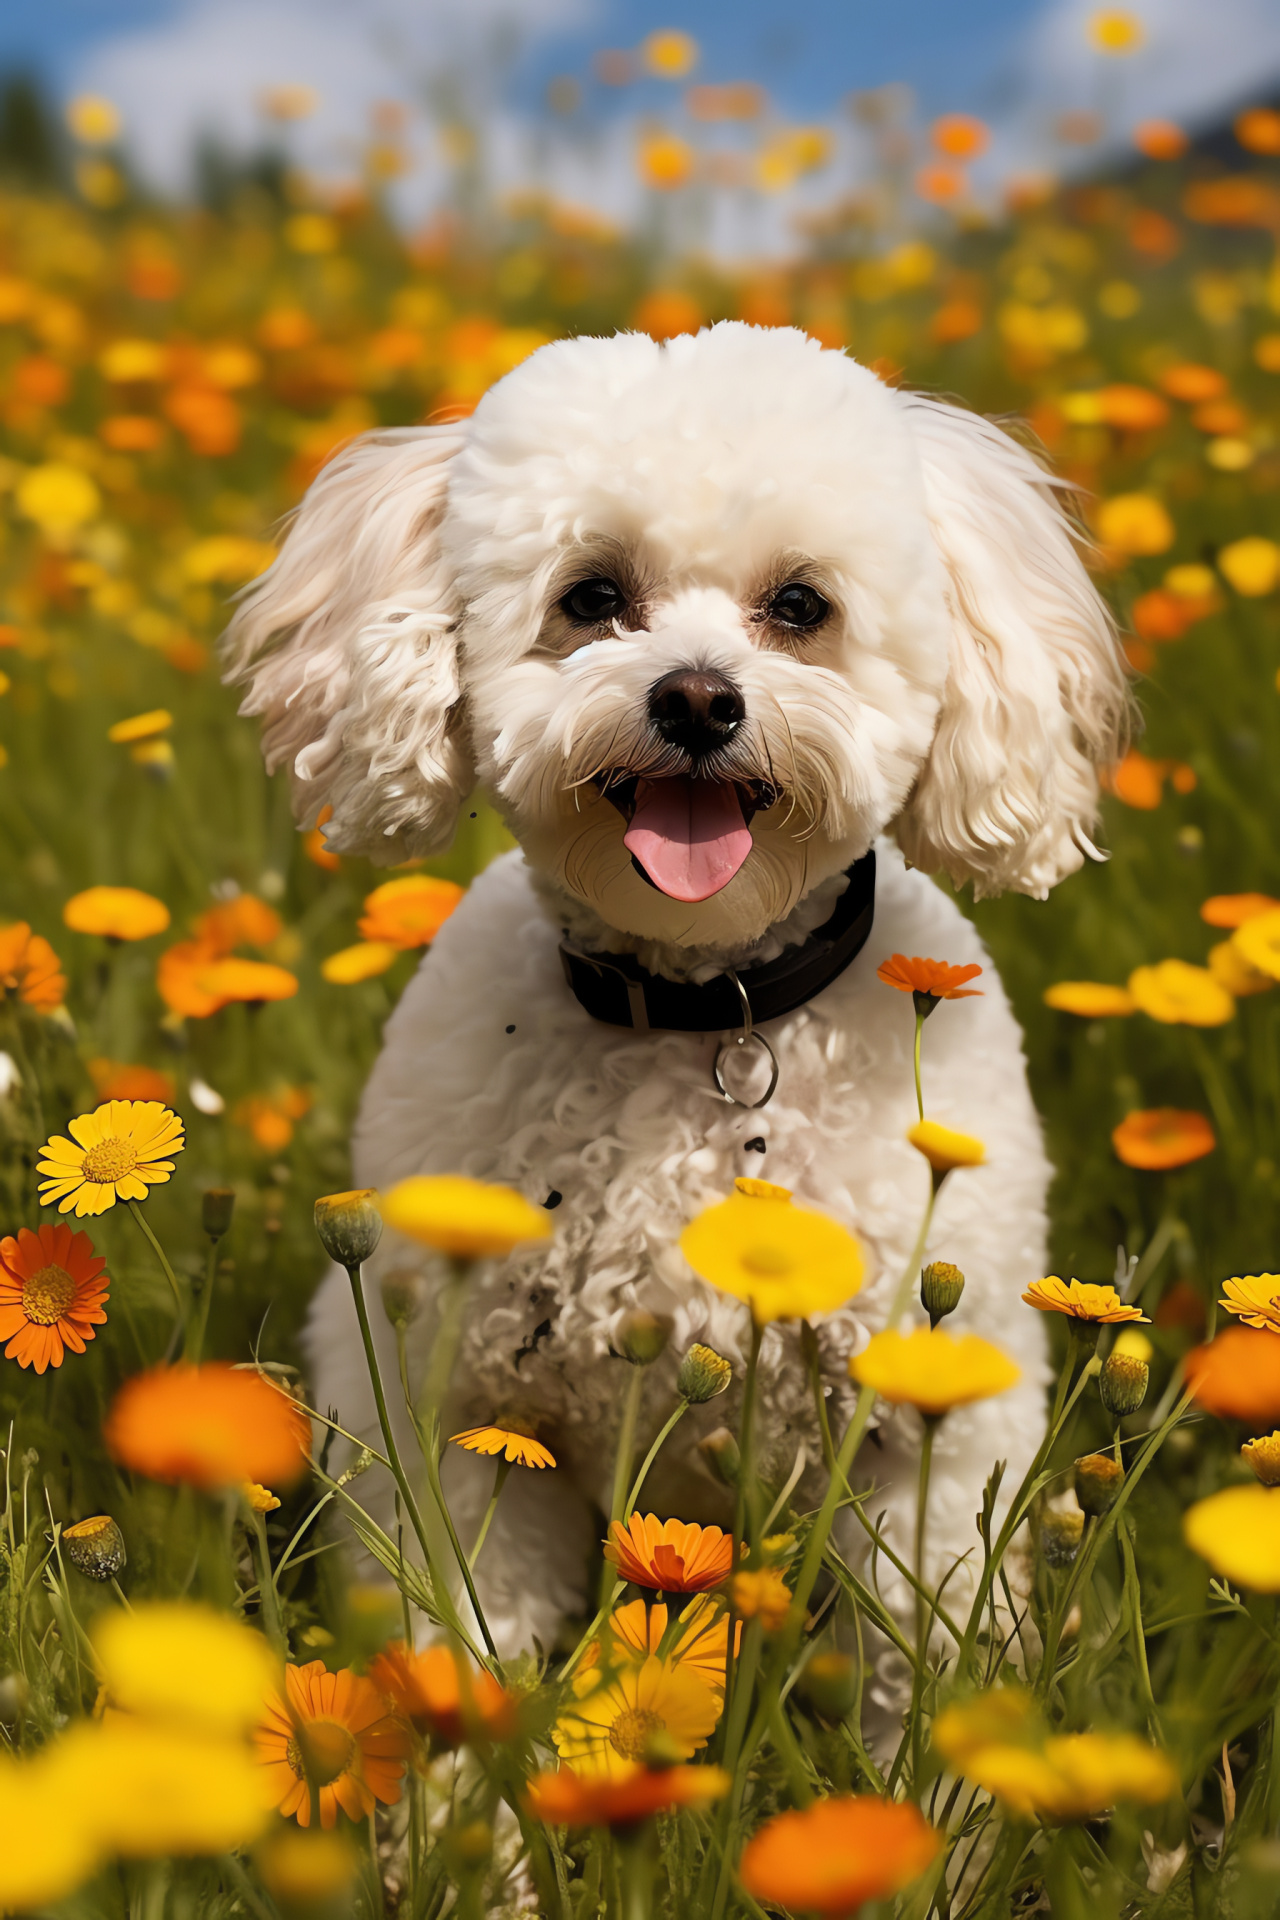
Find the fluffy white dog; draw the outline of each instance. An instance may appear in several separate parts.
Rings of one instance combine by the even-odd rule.
[[[555,1238],[485,1269],[474,1285],[450,1417],[532,1425],[561,1465],[509,1483],[478,1568],[481,1596],[501,1650],[553,1643],[565,1617],[583,1613],[628,1364],[612,1350],[619,1317],[636,1306],[672,1317],[675,1333],[646,1390],[650,1433],[671,1407],[674,1365],[694,1339],[742,1362],[746,1309],[693,1277],[676,1245],[689,1218],[746,1173],[781,1184],[853,1228],[868,1258],[862,1292],[818,1327],[834,1425],[849,1413],[848,1357],[884,1322],[921,1220],[930,1174],[904,1137],[913,1119],[911,1000],[877,982],[876,965],[894,952],[986,963],[979,936],[929,874],[1042,896],[1090,852],[1098,765],[1114,757],[1128,702],[1116,638],[1046,474],[1014,440],[973,413],[884,386],[870,371],[796,332],[725,323],[662,346],[638,335],[546,345],[487,394],[470,421],[364,435],[323,471],[303,503],[279,559],[247,595],[229,637],[229,666],[263,723],[268,763],[289,765],[302,821],[330,805],[329,845],[394,863],[442,849],[478,776],[521,845],[482,875],[436,940],[390,1021],[355,1134],[355,1179],[377,1188],[424,1170],[506,1181],[554,1210]],[[927,1029],[925,1092],[929,1116],[982,1137],[988,1162],[944,1186],[928,1246],[969,1278],[954,1326],[996,1338],[1023,1367],[1018,1388],[946,1420],[935,1456],[930,1528],[935,1569],[973,1548],[982,1485],[999,1457],[1017,1482],[1043,1431],[1043,1324],[1018,1295],[1043,1270],[1047,1165],[1026,1083],[1019,1030],[989,966],[981,998],[941,1009]],[[357,1435],[377,1432],[346,1276],[335,1270],[317,1296],[309,1334],[318,1397]],[[796,1328],[778,1325],[762,1350],[763,1436],[778,1479],[819,1454]],[[714,1401],[679,1427],[646,1488],[644,1507],[693,1519],[723,1519],[725,1497],[695,1443],[727,1413]],[[892,1539],[909,1554],[918,1418],[886,1415],[862,1457]],[[465,1541],[487,1504],[492,1466],[449,1448],[450,1500]],[[368,1276],[389,1377],[395,1350],[376,1303],[379,1275],[422,1256],[388,1234]],[[432,1339],[429,1309],[413,1331],[420,1363]]]

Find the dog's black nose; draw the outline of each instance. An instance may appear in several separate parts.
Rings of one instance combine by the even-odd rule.
[[[747,713],[741,692],[726,676],[712,669],[680,669],[663,676],[649,691],[649,715],[656,730],[665,742],[683,750],[695,761],[727,746]]]

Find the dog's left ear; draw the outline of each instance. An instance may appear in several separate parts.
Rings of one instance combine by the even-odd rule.
[[[1112,618],[1085,571],[1078,550],[1084,539],[1059,505],[1055,483],[1026,450],[984,417],[913,394],[902,402],[922,463],[928,516],[946,574],[952,627],[949,672],[931,753],[895,830],[905,857],[924,871],[943,869],[957,885],[972,879],[976,898],[1010,889],[1041,897],[1094,850],[1089,837],[1097,816],[1097,767],[1116,760],[1126,735],[1130,709],[1125,669]]]

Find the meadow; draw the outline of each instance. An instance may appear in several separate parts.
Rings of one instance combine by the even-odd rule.
[[[0,1909],[88,1915],[480,1915],[526,1897],[547,1916],[780,1914],[1269,1916],[1280,1903],[1280,1438],[1280,1279],[1280,846],[1280,115],[1257,108],[1208,149],[1159,122],[1098,179],[1021,181],[999,210],[978,207],[965,172],[986,131],[958,114],[919,135],[907,166],[890,102],[859,107],[886,154],[877,188],[798,221],[794,258],[735,271],[665,242],[701,192],[786,193],[825,164],[821,130],[776,128],[759,100],[705,97],[637,150],[652,215],[637,235],[534,191],[476,214],[462,136],[455,207],[406,236],[382,204],[399,153],[395,124],[373,130],[362,176],[339,194],[281,167],[227,173],[203,205],[162,204],[132,182],[105,103],[80,103],[69,184],[0,188],[0,1233],[0,1430],[5,1468],[0,1587]],[[1048,1300],[1060,1378],[1050,1445],[1015,1500],[1031,1556],[987,1530],[981,1600],[945,1634],[946,1596],[921,1594],[907,1730],[891,1767],[862,1744],[863,1663],[829,1636],[833,1618],[893,1636],[873,1579],[840,1564],[826,1536],[877,1391],[938,1421],[975,1383],[935,1404],[903,1374],[864,1380],[853,1430],[832,1437],[829,1506],[803,1514],[736,1465],[744,1572],[665,1586],[640,1547],[582,1640],[502,1670],[455,1610],[452,1547],[429,1522],[430,1577],[375,1540],[391,1589],[353,1583],[325,1528],[360,1492],[330,1476],[324,1429],[305,1473],[293,1396],[308,1405],[297,1334],[326,1259],[313,1209],[349,1184],[348,1131],[385,1019],[452,900],[509,838],[479,794],[449,855],[389,876],[294,829],[283,775],[270,779],[216,661],[231,594],[269,565],[284,517],[327,458],[364,428],[465,416],[491,384],[549,338],[633,326],[663,337],[725,316],[802,328],[896,383],[951,395],[1035,438],[1073,489],[1133,667],[1141,730],[1108,781],[1096,861],[1051,896],[968,903],[1015,1002],[1054,1165],[1053,1271],[1104,1291]],[[102,1210],[59,1214],[46,1144],[95,1113],[81,1151],[133,1124],[143,1102],[175,1114],[144,1201],[104,1180]],[[467,1260],[546,1229],[494,1195],[416,1195],[395,1218],[465,1276]],[[587,1710],[654,1667],[698,1732],[599,1766]],[[325,1243],[356,1269],[378,1227],[367,1203],[325,1215]],[[440,1413],[429,1393],[416,1406],[427,1471],[406,1469],[404,1516],[430,1504]],[[396,1648],[424,1616],[443,1631],[439,1667]],[[725,122],[748,129],[731,178],[711,139]],[[271,1740],[284,1791],[268,1826],[260,1785]],[[643,1491],[640,1462],[625,1458],[616,1521]],[[33,1236],[61,1226],[90,1235],[81,1253]],[[204,1364],[166,1399],[164,1367]],[[799,1285],[791,1317],[824,1310]],[[708,1360],[686,1397],[715,1390]]]

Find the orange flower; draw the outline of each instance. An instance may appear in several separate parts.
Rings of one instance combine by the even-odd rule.
[[[175,1097],[175,1082],[171,1075],[145,1065],[133,1065],[98,1056],[87,1063],[99,1104],[112,1100],[154,1102],[170,1107]]]
[[[1280,113],[1271,108],[1260,107],[1247,109],[1238,115],[1234,123],[1235,137],[1242,146],[1254,153],[1271,156],[1280,155]]]
[[[1159,161],[1176,161],[1186,150],[1190,140],[1185,131],[1175,123],[1164,119],[1149,119],[1138,123],[1131,132],[1134,144],[1146,157]]]
[[[416,1652],[403,1641],[393,1641],[370,1663],[369,1680],[423,1736],[439,1747],[456,1747],[478,1734],[490,1739],[507,1739],[515,1729],[516,1701],[487,1671],[462,1664],[451,1648],[440,1644]]]
[[[332,871],[341,868],[341,857],[328,848],[322,829],[333,817],[333,807],[326,804],[317,817],[315,826],[304,837],[304,852],[309,860],[322,869]]]
[[[1103,423],[1123,431],[1134,432],[1152,431],[1166,424],[1171,414],[1167,400],[1145,387],[1129,383],[1113,383],[1098,390],[1095,398]]]
[[[1079,981],[1061,981],[1044,990],[1043,1001],[1049,1007],[1091,1020],[1108,1017],[1123,1017],[1136,1011],[1136,1004],[1127,988],[1111,984]]]
[[[298,991],[298,978],[286,969],[270,963],[233,956],[212,961],[200,973],[200,984],[217,998],[220,1006],[235,1002],[258,1004],[292,998]]]
[[[174,1012],[187,1017],[208,1018],[236,1000],[256,1004],[293,997],[298,989],[297,977],[287,970],[270,963],[214,953],[204,941],[192,938],[168,948],[160,957],[157,967],[157,987],[167,1006]]]
[[[1209,925],[1216,928],[1236,929],[1250,920],[1280,908],[1280,901],[1261,893],[1243,893],[1211,896],[1202,903],[1199,916]]]
[[[1074,1278],[1064,1283],[1057,1275],[1032,1282],[1022,1296],[1023,1302],[1045,1312],[1056,1312],[1068,1317],[1101,1324],[1147,1320],[1139,1307],[1125,1304],[1112,1286],[1081,1282]]]
[[[21,1229],[17,1236],[0,1240],[0,1341],[7,1341],[5,1356],[43,1375],[47,1367],[60,1367],[66,1348],[79,1355],[108,1317],[102,1309],[108,1297],[104,1258],[96,1255],[89,1236],[60,1224]]]
[[[294,1124],[310,1110],[311,1096],[305,1089],[285,1087],[270,1095],[250,1096],[236,1104],[233,1114],[234,1123],[247,1129],[263,1152],[280,1153],[288,1146],[293,1136]]]
[[[128,887],[94,886],[71,897],[63,907],[63,922],[72,930],[122,941],[140,940],[165,930],[170,924],[169,910],[160,900],[140,890]]]
[[[385,883],[366,896],[363,916],[357,923],[364,940],[409,949],[428,944],[462,899],[465,890],[453,883],[426,875],[411,875]]]
[[[934,122],[930,130],[930,141],[937,151],[955,159],[966,159],[978,156],[986,150],[990,141],[990,130],[981,120],[965,113],[950,113],[942,116]]]
[[[957,967],[949,963],[895,954],[877,968],[877,976],[882,982],[902,992],[925,997],[935,1002],[942,999],[952,1000],[967,997],[982,997],[982,990],[967,988],[965,983],[982,973],[982,967],[975,963]]]
[[[271,1486],[296,1482],[307,1466],[310,1424],[297,1404],[258,1373],[217,1361],[198,1365],[157,1366],[124,1382],[103,1425],[108,1450],[119,1463],[159,1481],[188,1483],[206,1490],[251,1481]]]
[[[265,1719],[254,1732],[254,1746],[263,1769],[267,1800],[283,1817],[295,1817],[302,1827],[310,1826],[311,1812],[307,1769],[318,1786],[320,1825],[327,1830],[336,1826],[339,1808],[353,1822],[372,1815],[376,1802],[389,1805],[399,1801],[409,1746],[407,1733],[386,1711],[385,1702],[372,1683],[347,1667],[330,1673],[318,1659],[302,1667],[290,1664],[285,1667],[285,1696],[273,1695]]]
[[[1161,803],[1164,780],[1169,779],[1178,793],[1194,792],[1197,783],[1194,769],[1178,760],[1154,760],[1132,748],[1120,763],[1104,774],[1103,783],[1123,803],[1138,810],[1155,810]]]
[[[278,938],[282,931],[282,921],[273,908],[250,893],[240,893],[228,901],[220,902],[200,915],[195,924],[195,936],[214,955],[225,956],[241,945],[265,947]]]
[[[672,1519],[662,1522],[654,1516],[633,1514],[627,1528],[615,1520],[610,1529],[611,1537],[604,1549],[605,1558],[617,1567],[620,1577],[637,1585],[672,1593],[700,1593],[723,1584],[732,1568],[732,1538],[716,1526],[705,1527]]]
[[[1159,384],[1169,396],[1184,403],[1193,405],[1219,398],[1228,391],[1227,379],[1215,369],[1196,363],[1179,363],[1167,369],[1160,377]]]
[[[672,1664],[692,1673],[718,1695],[724,1690],[730,1615],[719,1601],[700,1595],[681,1610],[678,1631],[666,1654]],[[611,1663],[626,1658],[642,1661],[658,1654],[667,1630],[670,1615],[664,1603],[637,1599],[614,1609],[604,1629]],[[580,1662],[580,1672],[601,1661],[601,1642],[595,1641]],[[734,1627],[735,1655],[741,1642],[742,1628],[740,1621]]]
[[[739,1870],[743,1887],[757,1900],[823,1916],[848,1916],[865,1903],[895,1894],[924,1872],[940,1851],[944,1840],[911,1803],[886,1801],[867,1795],[818,1800],[806,1809],[778,1814],[758,1831],[743,1852]]]
[[[490,1425],[466,1430],[451,1437],[451,1443],[478,1454],[489,1455],[503,1455],[507,1463],[518,1463],[527,1468],[555,1468],[556,1462],[550,1451],[535,1439],[521,1432]]]
[[[731,1782],[719,1767],[680,1765],[651,1771],[640,1767],[618,1779],[602,1775],[580,1778],[569,1766],[534,1776],[524,1795],[527,1809],[548,1825],[629,1827],[659,1812],[677,1806],[702,1806],[726,1794]]]
[[[1217,1141],[1209,1121],[1200,1113],[1169,1108],[1131,1111],[1112,1132],[1112,1145],[1119,1159],[1130,1167],[1146,1170],[1168,1170],[1189,1164],[1214,1151]]]
[[[56,953],[43,937],[32,933],[27,923],[19,922],[0,929],[0,996],[15,991],[23,1002],[39,1011],[51,1012],[63,1004],[67,982]]]
[[[1200,1406],[1210,1413],[1239,1420],[1258,1433],[1270,1430],[1280,1419],[1280,1334],[1241,1325],[1230,1325],[1209,1342],[1190,1351],[1185,1362],[1185,1382]]]

